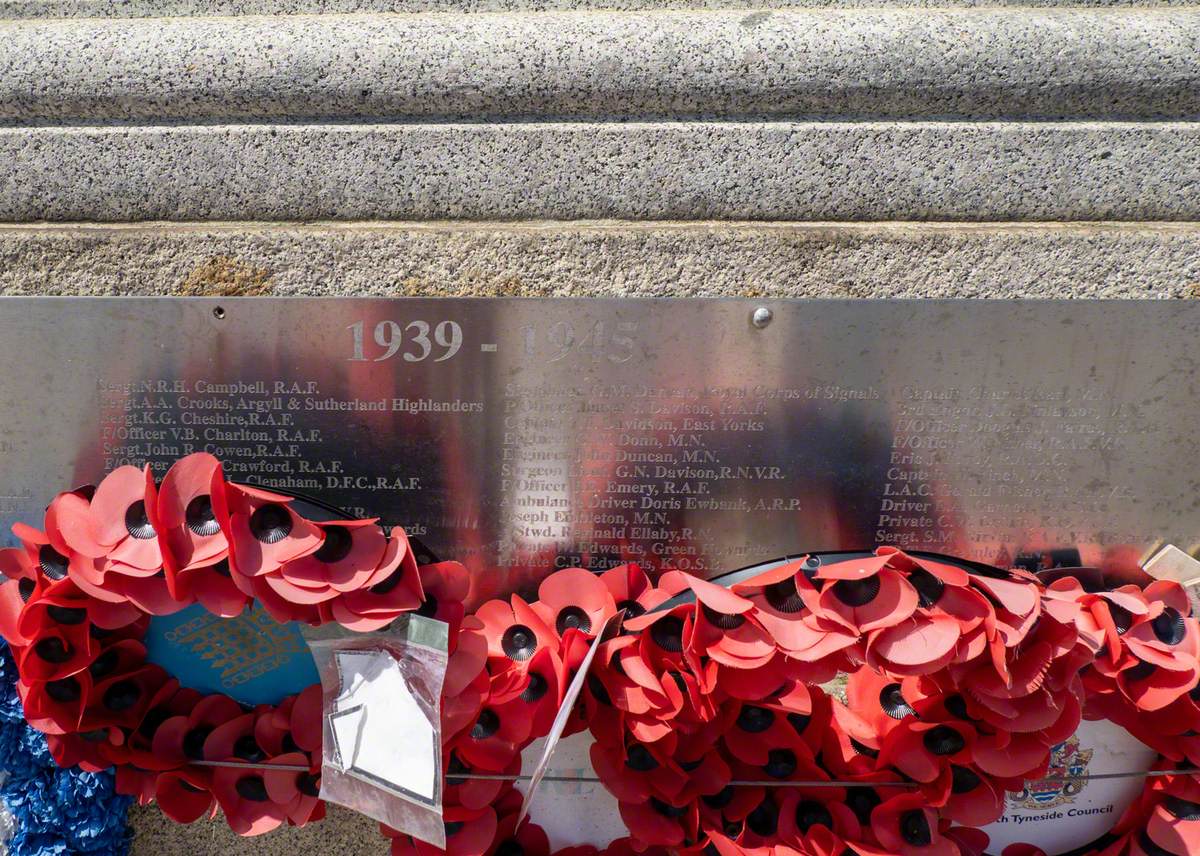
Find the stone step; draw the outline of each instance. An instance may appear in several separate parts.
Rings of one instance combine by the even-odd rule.
[[[604,223],[537,223],[156,224],[105,226],[74,224],[0,227],[0,294],[280,295],[569,296],[993,297],[1195,298],[1200,295],[1200,223],[1060,224],[772,224],[703,222],[664,224]]]
[[[1181,9],[892,9],[458,14],[7,21],[0,26],[0,123],[263,122],[305,119],[416,121],[747,119],[1200,119],[1200,7]]]
[[[592,10],[736,9],[748,6],[747,0],[0,0],[0,18],[118,18],[141,17],[269,15],[352,13],[494,12],[501,11]],[[1191,5],[1195,0],[772,0],[770,7],[781,8],[1025,7],[1131,7],[1160,8]]]
[[[1200,122],[714,122],[432,124],[281,124],[0,128],[0,219],[4,221],[479,219],[986,220],[1200,220]]]

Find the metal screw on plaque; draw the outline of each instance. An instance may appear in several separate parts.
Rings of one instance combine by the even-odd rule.
[[[217,320],[221,320],[225,318],[226,312],[224,308],[220,306],[218,306],[213,309],[213,315]]]
[[[753,312],[751,318],[751,322],[754,327],[759,329],[763,329],[770,323],[773,318],[773,314],[771,310],[765,307],[758,307]]]

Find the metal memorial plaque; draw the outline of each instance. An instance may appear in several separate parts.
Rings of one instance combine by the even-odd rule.
[[[229,477],[304,494],[406,528],[442,557],[462,560],[475,572],[474,599],[521,587],[554,568],[577,564],[598,569],[629,560],[712,575],[789,553],[890,543],[998,562],[1074,549],[1090,564],[1123,551],[1142,555],[1164,540],[1189,548],[1200,539],[1200,451],[1196,372],[1200,364],[1200,303],[1159,302],[333,299],[7,299],[0,300],[0,523],[38,522],[45,503],[60,489],[95,481],[118,464],[151,462],[159,471],[189,451],[208,450],[224,460]],[[764,327],[750,321],[760,305],[773,313]]]

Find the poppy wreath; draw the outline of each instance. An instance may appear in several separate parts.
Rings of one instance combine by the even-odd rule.
[[[1005,794],[1046,775],[1052,748],[1072,736],[1083,719],[1113,719],[1162,754],[1159,770],[1187,769],[1200,762],[1200,629],[1183,588],[1172,581],[1100,591],[1093,574],[1062,572],[1049,584],[1023,569],[1008,570],[883,547],[872,553],[806,556],[726,586],[669,570],[654,582],[635,564],[596,574],[576,568],[554,572],[532,592],[487,602],[465,618],[460,607],[469,585],[464,570],[421,576],[435,616],[451,624],[451,651],[442,710],[447,851],[454,856],[550,856],[548,837],[535,823],[516,824],[522,801],[510,782],[472,777],[472,773],[519,775],[522,748],[546,732],[596,634],[618,610],[626,615],[620,635],[601,644],[565,733],[591,729],[593,768],[617,802],[630,836],[611,843],[605,852],[718,856],[983,856],[989,837],[980,829],[1003,813]],[[1185,856],[1200,853],[1200,781],[1189,774],[1149,777],[1141,795],[1108,834],[1071,856]],[[435,856],[443,851],[384,826],[395,856]],[[840,673],[846,675],[845,702],[820,688]],[[1002,856],[1041,856],[1033,843],[1006,846]],[[594,856],[598,848],[578,845],[558,853]]]
[[[402,529],[385,534],[374,520],[310,521],[294,511],[291,497],[225,481],[220,462],[205,453],[180,459],[157,485],[149,469],[121,466],[97,485],[58,494],[46,509],[42,530],[18,523],[12,528],[20,546],[0,551],[0,633],[9,644],[19,673],[16,688],[27,721],[44,734],[57,764],[95,772],[115,766],[117,790],[145,804],[156,800],[165,814],[182,823],[213,815],[219,806],[232,828],[243,836],[262,833],[286,823],[300,825],[324,815],[320,799],[321,687],[316,684],[276,705],[246,706],[223,694],[200,694],[149,661],[143,639],[151,616],[171,615],[197,602],[219,617],[235,617],[257,600],[277,621],[336,622],[356,631],[377,631],[424,600],[415,558]],[[212,761],[287,766],[283,771],[210,765]]]
[[[0,552],[0,632],[12,647],[25,718],[43,733],[57,763],[93,771],[116,766],[117,789],[186,823],[222,810],[233,829],[247,835],[320,818],[320,691],[314,686],[277,704],[248,708],[223,695],[201,695],[147,661],[142,638],[151,615],[167,615],[194,603],[230,618],[257,600],[277,621],[337,622],[353,630],[376,631],[412,609],[449,625],[449,656],[442,707],[445,852],[385,827],[393,854],[540,856],[551,853],[546,832],[519,817],[521,799],[510,781],[477,775],[519,775],[522,749],[547,732],[597,633],[619,611],[625,616],[619,635],[601,644],[566,731],[592,731],[594,771],[615,797],[630,835],[606,846],[609,853],[804,856],[980,856],[988,846],[984,826],[1002,813],[1005,793],[1046,774],[1051,749],[1074,733],[1082,718],[1113,720],[1159,751],[1164,771],[1200,764],[1200,631],[1183,588],[1170,581],[1103,591],[1086,572],[1046,582],[1031,574],[883,547],[871,553],[806,556],[724,586],[670,570],[653,579],[632,563],[597,574],[576,567],[555,572],[526,594],[488,601],[468,615],[470,575],[455,561],[419,565],[402,529],[386,533],[372,520],[308,521],[285,496],[225,481],[218,460],[197,454],[179,460],[157,485],[148,469],[120,468],[99,484],[55,496],[41,530],[15,525],[19,547]],[[1098,856],[1183,856],[1200,852],[1200,784],[1192,774],[1154,776],[1110,833],[1080,853]],[[847,674],[845,702],[819,686]],[[1007,847],[1002,856],[1037,856],[1034,844]],[[580,845],[558,853],[590,856],[598,849]]]

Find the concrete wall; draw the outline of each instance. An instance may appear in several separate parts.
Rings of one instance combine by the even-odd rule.
[[[0,0],[0,294],[479,295],[741,295],[871,297],[1196,297],[1200,282],[1200,8],[1187,2],[915,0],[775,0],[749,8],[737,0]],[[338,810],[325,823],[242,842],[220,820],[180,828],[152,809],[134,811],[135,855],[387,852],[373,822]]]

